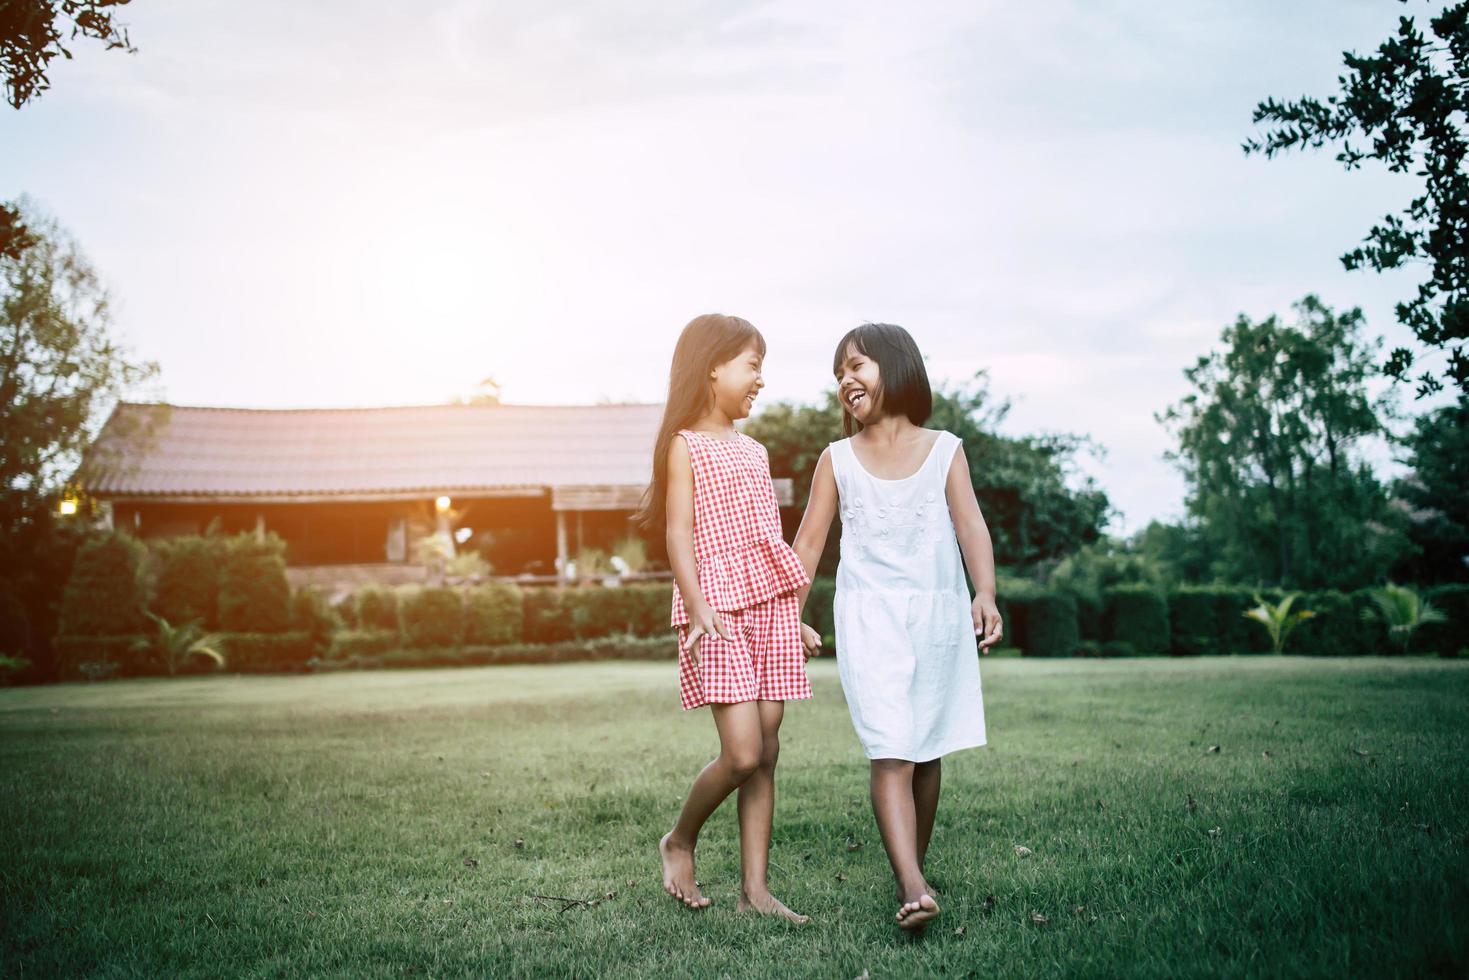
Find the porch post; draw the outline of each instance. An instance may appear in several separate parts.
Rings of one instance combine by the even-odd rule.
[[[563,583],[566,579],[566,574],[568,559],[567,530],[565,511],[557,509],[556,514],[557,546],[556,568],[559,578]]]

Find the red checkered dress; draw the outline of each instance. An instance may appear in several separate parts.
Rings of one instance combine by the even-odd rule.
[[[685,709],[752,700],[793,700],[811,697],[800,633],[798,590],[810,581],[796,553],[784,542],[767,451],[759,442],[741,433],[729,441],[686,429],[679,432],[687,442],[694,479],[694,547],[700,591],[735,639],[704,635],[699,641],[701,665],[696,668],[687,648],[688,617],[680,590],[674,585],[671,624],[678,628],[681,703]]]

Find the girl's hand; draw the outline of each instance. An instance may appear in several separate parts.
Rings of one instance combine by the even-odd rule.
[[[701,603],[697,608],[689,610],[690,623],[686,641],[691,659],[695,668],[701,668],[701,659],[699,642],[705,635],[716,635],[727,641],[733,640],[733,635],[723,623],[716,611],[706,604]]]
[[[802,643],[807,657],[820,656],[823,643],[821,636],[814,628],[802,622],[801,627]]]
[[[973,623],[976,636],[979,640],[979,648],[982,654],[988,652],[988,648],[999,642],[1003,635],[1003,624],[993,597],[981,594],[973,600],[971,610]]]

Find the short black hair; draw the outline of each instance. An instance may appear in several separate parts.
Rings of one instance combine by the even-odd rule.
[[[877,363],[881,379],[875,402],[885,414],[903,414],[915,425],[923,425],[932,414],[932,391],[921,353],[911,335],[902,327],[894,324],[868,322],[851,330],[841,339],[834,354],[833,373],[839,375],[849,347]],[[849,436],[863,427],[849,412],[843,411],[844,434]]]

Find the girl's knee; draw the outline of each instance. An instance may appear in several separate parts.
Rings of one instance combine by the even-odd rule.
[[[771,736],[767,736],[763,741],[760,763],[762,768],[769,769],[774,769],[778,760],[780,746],[778,738]]]
[[[762,749],[759,744],[731,747],[725,754],[725,760],[732,779],[737,783],[742,784],[757,772],[762,763]]]

